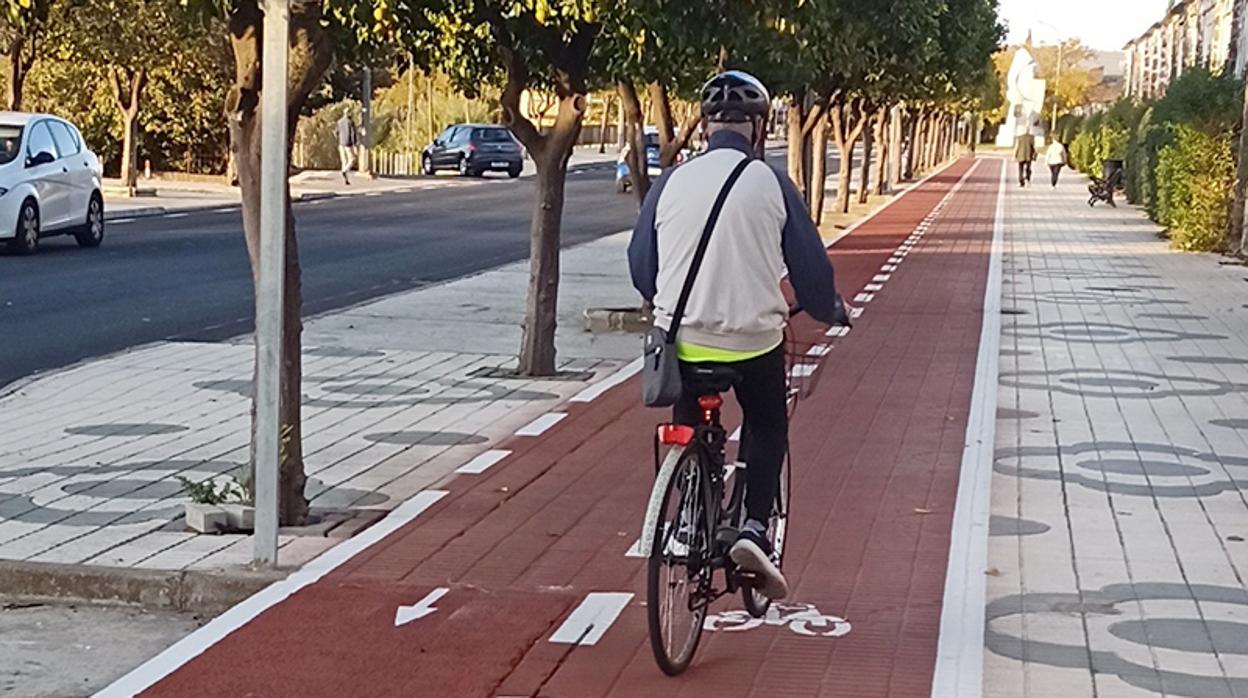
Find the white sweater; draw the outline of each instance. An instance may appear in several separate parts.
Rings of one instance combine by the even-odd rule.
[[[1058,142],[1054,142],[1048,146],[1046,154],[1046,163],[1051,166],[1067,164],[1066,151],[1064,146]]]

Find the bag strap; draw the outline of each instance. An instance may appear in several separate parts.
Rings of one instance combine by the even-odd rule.
[[[752,160],[748,155],[738,163],[723,185],[713,206],[693,257],[689,271],[683,285],[677,304],[671,317],[671,321],[666,340],[666,344],[674,344],[694,282],[709,245],[710,238],[730,191]]]

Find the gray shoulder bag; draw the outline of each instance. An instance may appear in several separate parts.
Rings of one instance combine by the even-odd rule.
[[[670,329],[665,331],[660,327],[653,327],[645,334],[643,350],[642,385],[644,405],[651,407],[666,407],[674,405],[681,397],[682,383],[675,344],[678,332],[695,279],[707,250],[711,236],[730,190],[752,160],[746,156],[735,168],[725,182],[713,206],[693,258],[676,306],[671,317]]]

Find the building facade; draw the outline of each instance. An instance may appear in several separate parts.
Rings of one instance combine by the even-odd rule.
[[[1141,35],[1124,46],[1124,92],[1127,96],[1143,100],[1159,99],[1164,94],[1169,84],[1186,70],[1199,66],[1215,71],[1231,70],[1242,77],[1248,56],[1245,40],[1247,33],[1241,30],[1244,14],[1248,9],[1248,0],[1171,0],[1165,15]]]

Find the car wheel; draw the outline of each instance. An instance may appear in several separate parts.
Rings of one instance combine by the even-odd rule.
[[[458,166],[458,172],[461,177],[468,177],[475,176],[475,174],[471,169],[469,165],[467,157],[461,157]]]
[[[422,170],[425,175],[434,175],[436,171],[432,160],[430,156],[426,154],[422,158]]]
[[[9,244],[9,249],[18,254],[28,255],[33,254],[38,250],[40,229],[40,218],[37,204],[31,199],[27,199],[22,205],[19,212],[15,238]]]
[[[79,246],[86,248],[94,248],[100,246],[104,237],[104,209],[102,199],[98,193],[93,193],[89,202],[86,222],[84,226],[75,233],[75,238]]]
[[[514,179],[519,177],[523,169],[519,167],[515,167],[508,170],[508,174],[509,178]]]

